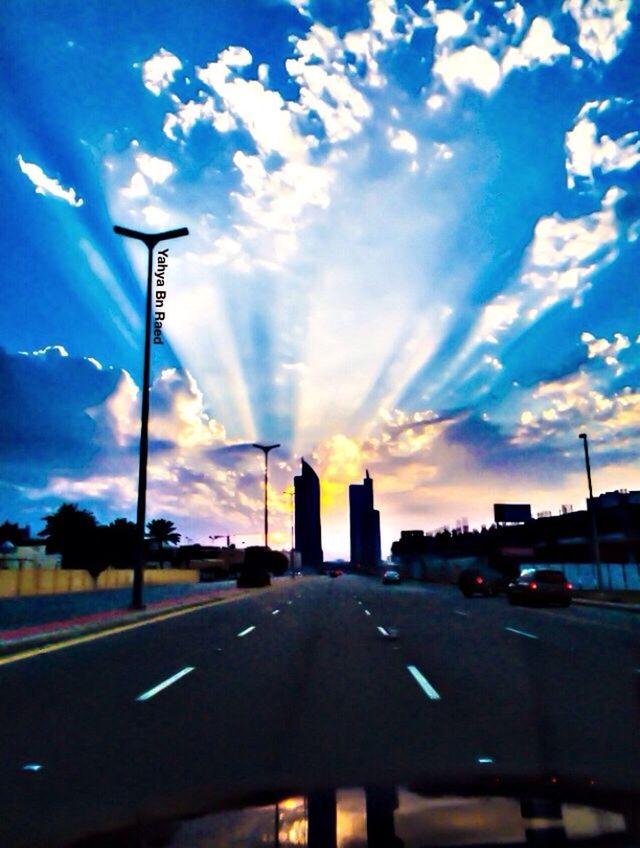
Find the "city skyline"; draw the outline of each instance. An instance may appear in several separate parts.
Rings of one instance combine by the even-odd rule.
[[[257,533],[263,524],[262,463],[251,443],[280,442],[270,462],[269,519],[273,547],[288,547],[291,503],[284,493],[305,455],[321,479],[323,547],[328,558],[349,556],[348,487],[370,470],[382,519],[383,557],[402,530],[490,523],[493,502],[527,501],[534,512],[584,506],[587,490],[579,432],[588,432],[595,492],[638,487],[640,384],[639,299],[635,274],[639,255],[638,25],[629,2],[434,2],[270,0],[229,4],[144,5],[134,14],[119,0],[97,9],[75,0],[59,9],[9,0],[1,37],[9,71],[2,98],[8,129],[0,143],[6,197],[1,234],[7,284],[0,320],[0,369],[4,406],[0,418],[0,518],[41,529],[41,517],[64,501],[78,502],[103,521],[135,515],[146,252],[113,236],[113,224],[152,232],[187,226],[191,236],[167,245],[162,328],[152,351],[148,518],[167,517],[187,536],[203,542],[214,533]]]

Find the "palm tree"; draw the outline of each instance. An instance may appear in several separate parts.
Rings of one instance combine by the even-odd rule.
[[[43,517],[45,528],[37,534],[45,539],[47,552],[62,554],[62,568],[73,568],[86,567],[95,557],[95,549],[97,522],[93,513],[79,508],[77,504],[69,503],[63,503],[56,512]]]
[[[166,519],[155,519],[147,523],[147,538],[148,538],[158,543],[160,548],[160,567],[163,568],[163,559],[162,554],[165,543],[178,544],[182,535],[178,533],[174,524],[170,521]]]

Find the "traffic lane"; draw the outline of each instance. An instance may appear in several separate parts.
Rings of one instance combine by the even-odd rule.
[[[263,593],[89,643],[0,668],[4,696],[0,709],[3,731],[0,746],[0,770],[8,796],[4,794],[4,844],[9,844],[6,829],[13,825],[14,836],[26,828],[23,845],[35,844],[57,825],[85,824],[97,817],[109,818],[141,796],[138,788],[172,786],[176,752],[181,751],[184,724],[197,728],[200,717],[212,714],[198,708],[202,688],[211,695],[218,683],[228,691],[243,691],[236,677],[257,678],[270,667],[255,651],[236,650],[247,637],[239,636],[250,620],[270,624],[276,621],[270,609],[274,601],[292,609],[287,602],[294,593],[283,586],[284,591]],[[190,665],[195,670],[144,703],[135,699]],[[257,726],[254,719],[247,715],[234,729],[240,741]],[[220,747],[227,759],[235,758],[242,767],[242,752],[229,745]],[[40,771],[23,771],[24,765],[41,765]],[[165,774],[161,786],[155,780],[156,773]],[[15,796],[15,780],[20,783],[19,801]],[[255,710],[256,692],[252,690],[250,702]],[[277,702],[273,692],[267,703]],[[168,768],[158,770],[163,761]],[[183,759],[181,768],[190,767]]]
[[[494,600],[481,605],[487,614],[460,616],[455,613],[469,609],[441,603],[423,604],[423,615],[417,615],[408,593],[386,593],[371,585],[362,598],[377,619],[399,627],[402,642],[407,645],[407,654],[428,665],[437,685],[462,694],[453,711],[461,711],[468,730],[472,726],[478,737],[491,742],[511,766],[529,762],[548,768],[578,768],[584,771],[605,768],[612,780],[619,774],[629,779],[637,773],[638,749],[638,678],[631,664],[625,633],[616,634],[620,656],[616,656],[612,631],[603,645],[596,638],[576,645],[574,625],[561,620],[550,623],[545,619],[546,632],[538,632],[518,614],[529,610],[507,607],[504,618]]]

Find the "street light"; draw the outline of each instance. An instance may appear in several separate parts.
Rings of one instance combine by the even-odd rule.
[[[580,432],[579,437],[583,442],[585,458],[585,463],[589,490],[588,509],[590,520],[590,525],[592,556],[593,561],[596,568],[596,574],[598,587],[600,588],[600,560],[595,513],[595,506],[594,502],[588,444],[588,435]]]
[[[290,558],[291,578],[295,580],[295,559],[294,536],[294,498],[295,490],[293,485],[282,492],[291,496],[291,551]]]
[[[265,445],[254,443],[252,446],[263,451],[265,459],[264,480],[264,543],[266,549],[268,546],[268,455],[271,450],[280,447],[281,444]]]
[[[144,544],[145,530],[148,439],[150,360],[150,337],[153,265],[153,250],[159,242],[189,235],[187,227],[160,233],[148,234],[114,225],[114,232],[119,235],[142,241],[148,249],[148,264],[145,318],[145,335],[142,392],[140,443],[139,450],[139,470],[136,524],[136,551],[134,567],[131,608],[139,610],[144,608],[143,597]]]

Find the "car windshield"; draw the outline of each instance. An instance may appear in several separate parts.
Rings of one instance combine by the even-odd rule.
[[[387,835],[397,786],[430,799],[509,785],[519,800],[548,800],[559,787],[577,803],[595,786],[624,819],[640,780],[640,0],[2,0],[2,298],[0,313],[0,848],[53,848],[131,822],[286,800],[290,791],[349,828],[331,794],[355,787],[383,802],[357,808]],[[474,812],[460,812],[460,840],[474,845]],[[303,836],[283,824],[280,844],[303,844]]]

